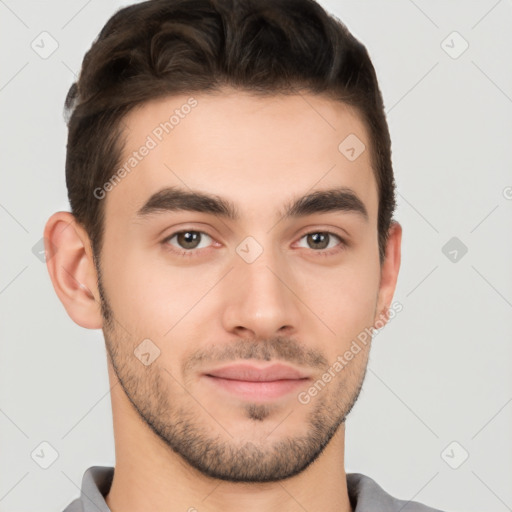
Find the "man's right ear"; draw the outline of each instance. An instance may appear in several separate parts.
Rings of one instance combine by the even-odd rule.
[[[54,288],[59,298],[72,320],[80,326],[91,329],[102,329],[103,322],[97,285],[97,274],[94,264],[92,250],[89,238],[85,230],[70,212],[57,212],[50,217],[45,226],[44,235],[47,268]]]

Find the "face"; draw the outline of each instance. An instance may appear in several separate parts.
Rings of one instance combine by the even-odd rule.
[[[312,94],[263,98],[240,92],[226,91],[215,95],[178,96],[151,102],[131,112],[125,120],[127,137],[122,162],[126,169],[105,187],[105,229],[101,260],[101,291],[105,336],[110,362],[126,394],[143,421],[166,445],[203,474],[230,481],[260,482],[281,480],[301,472],[318,457],[345,419],[357,399],[365,375],[369,342],[339,371],[337,364],[359,334],[373,325],[377,314],[381,269],[378,256],[377,216],[378,194],[367,148],[354,161],[339,149],[340,143],[352,133],[369,148],[371,144],[359,116],[344,105]]]

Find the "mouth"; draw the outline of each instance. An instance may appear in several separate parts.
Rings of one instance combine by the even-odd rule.
[[[279,364],[273,364],[269,366],[261,367],[245,363],[247,364],[234,364],[211,370],[203,374],[207,381],[221,391],[236,395],[244,399],[264,401],[278,398],[293,392],[311,378],[307,374],[290,366]]]

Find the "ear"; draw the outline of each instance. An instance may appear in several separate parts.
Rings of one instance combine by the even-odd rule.
[[[44,235],[47,268],[54,288],[59,298],[72,320],[80,326],[91,329],[100,329],[103,323],[97,285],[97,274],[94,265],[89,237],[84,229],[70,212],[57,212],[50,217],[45,226]]]
[[[374,321],[374,328],[379,329],[389,321],[389,308],[395,291],[401,260],[401,250],[402,228],[398,222],[392,221],[389,231],[384,260],[381,267],[381,278],[378,295],[376,314]]]

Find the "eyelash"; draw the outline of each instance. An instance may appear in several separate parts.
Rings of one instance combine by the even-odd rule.
[[[180,250],[169,244],[169,241],[177,235],[188,232],[204,234],[213,239],[208,233],[202,231],[190,229],[185,229],[173,233],[167,237],[160,243],[169,251],[176,255],[186,257],[193,257],[197,256],[201,249]],[[334,232],[321,230],[307,232],[299,238],[302,239],[309,235],[322,233],[337,238],[341,241],[336,247],[328,249],[316,250],[310,249],[319,256],[330,256],[344,250],[348,245],[344,239]]]

